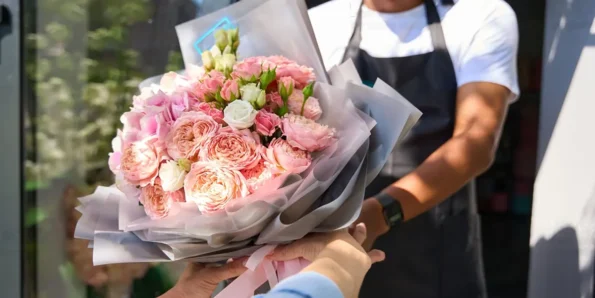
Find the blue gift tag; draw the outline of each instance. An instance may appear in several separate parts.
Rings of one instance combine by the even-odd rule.
[[[197,39],[194,45],[195,50],[202,56],[203,49],[209,49],[215,44],[214,37],[214,32],[219,29],[231,29],[235,27],[229,18],[225,17],[219,21],[219,22]]]

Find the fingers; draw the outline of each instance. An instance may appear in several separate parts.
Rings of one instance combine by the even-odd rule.
[[[368,255],[371,260],[372,264],[384,261],[385,259],[385,254],[383,251],[375,249],[369,252],[368,251]]]
[[[351,234],[354,239],[360,244],[361,244],[366,240],[367,234],[367,230],[365,224],[361,223],[360,223],[356,225]]]
[[[304,239],[285,246],[281,246],[276,248],[267,258],[271,260],[278,261],[286,261],[293,260],[299,258],[303,258],[312,262],[324,247],[324,245],[319,243],[312,238],[308,239]]]
[[[204,276],[213,282],[218,283],[225,280],[237,277],[246,271],[247,269],[244,264],[245,259],[239,259],[228,263],[219,267],[215,267],[209,268],[204,269]]]

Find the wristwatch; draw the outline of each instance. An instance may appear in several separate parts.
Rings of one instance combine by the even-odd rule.
[[[391,228],[395,227],[401,224],[404,218],[400,202],[387,193],[382,192],[374,197],[381,205],[383,209],[383,214],[387,225]]]

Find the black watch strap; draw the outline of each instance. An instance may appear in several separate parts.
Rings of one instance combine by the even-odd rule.
[[[383,209],[383,214],[386,222],[389,227],[392,228],[399,225],[403,220],[403,214],[400,202],[387,193],[382,192],[375,196],[375,199],[382,205]]]

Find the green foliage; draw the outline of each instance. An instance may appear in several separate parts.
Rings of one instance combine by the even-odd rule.
[[[138,65],[139,54],[129,46],[129,25],[140,22],[147,22],[152,15],[150,0],[45,0],[38,2],[38,9],[44,14],[25,16],[38,21],[26,38],[26,71],[31,92],[25,128],[29,132],[26,136],[27,159],[25,164],[28,186],[33,187],[47,183],[57,178],[67,177],[84,180],[78,181],[90,185],[112,183],[112,178],[107,168],[108,153],[112,151],[111,141],[120,125],[119,116],[130,107],[133,94],[137,92],[138,83],[147,75],[140,72]],[[181,56],[171,53],[170,60],[180,69]]]

